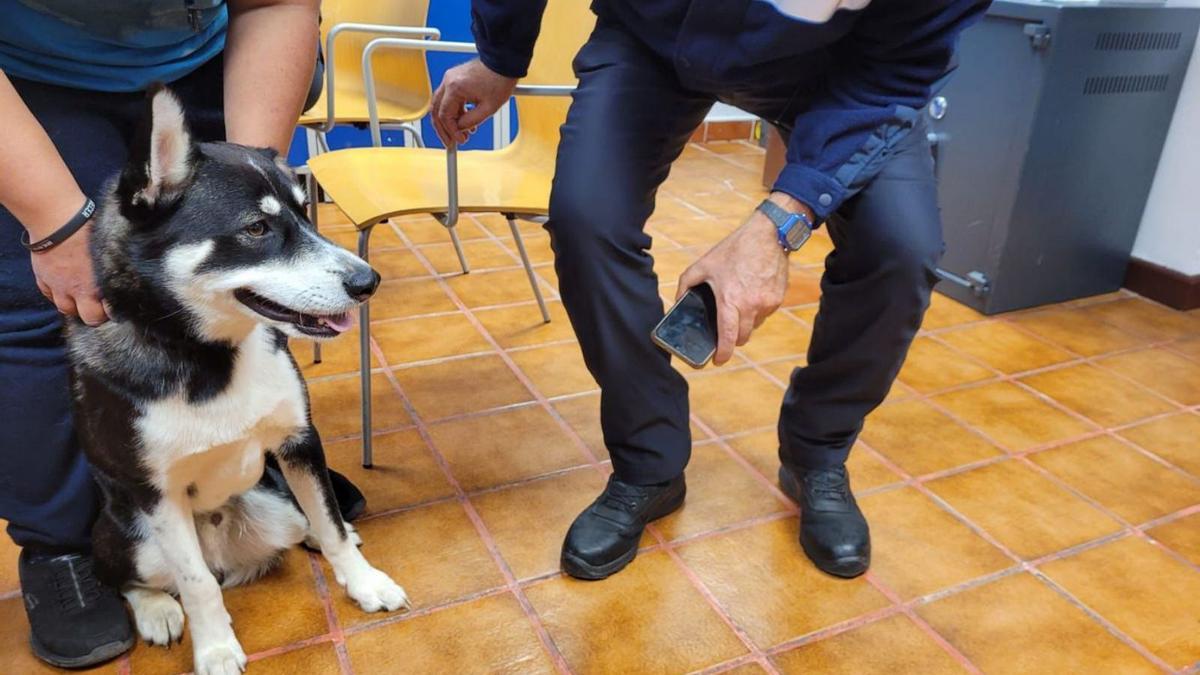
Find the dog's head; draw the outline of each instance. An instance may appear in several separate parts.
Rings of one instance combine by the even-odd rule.
[[[223,143],[195,143],[190,135],[179,100],[167,89],[158,88],[148,96],[148,115],[99,227],[97,252],[105,295],[124,318],[152,324],[170,315],[182,316],[189,330],[207,340],[234,340],[248,333],[255,322],[271,325],[294,337],[331,338],[354,327],[353,310],[373,294],[381,277],[364,261],[319,235],[305,215],[306,196],[291,170],[273,151]]]

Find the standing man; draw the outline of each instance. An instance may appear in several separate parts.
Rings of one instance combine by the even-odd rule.
[[[90,534],[99,506],[98,492],[75,437],[62,324],[65,315],[96,325],[109,319],[94,279],[88,247],[88,219],[105,183],[125,166],[128,145],[145,111],[144,90],[155,81],[168,82],[183,102],[192,132],[203,141],[224,140],[286,152],[312,81],[318,38],[318,0],[139,0],[135,2],[97,3],[86,0],[0,0],[0,223],[0,518],[8,520],[8,533],[21,548],[19,572],[34,654],[55,667],[83,668],[112,658],[133,646],[133,637],[118,591],[102,586],[92,574]],[[361,510],[362,495],[344,479],[334,480],[344,509]],[[28,250],[21,243],[48,239],[55,244]]]
[[[562,297],[590,371],[601,387],[601,425],[615,469],[602,495],[573,522],[562,548],[562,569],[573,577],[600,580],[631,562],[646,524],[681,507],[685,493],[684,470],[690,455],[687,384],[648,337],[663,313],[644,224],[653,210],[656,190],[715,100],[731,103],[776,125],[788,140],[787,163],[768,198],[739,227],[680,276],[679,294],[700,283],[710,283],[718,303],[719,343],[714,362],[721,365],[781,303],[787,286],[788,254],[802,244],[811,228],[825,223],[836,248],[828,258],[806,367],[794,370],[778,421],[781,489],[801,506],[800,545],[817,567],[833,575],[850,578],[866,572],[870,558],[869,528],[853,496],[844,463],[866,417],[885,397],[923,320],[943,248],[932,159],[920,112],[949,73],[958,36],[990,3],[981,0],[595,0],[597,27],[573,63],[580,81],[562,133],[548,221]],[[434,124],[443,140],[458,142],[506,101],[528,67],[546,0],[473,0],[473,28],[481,58],[449,71],[434,98]]]

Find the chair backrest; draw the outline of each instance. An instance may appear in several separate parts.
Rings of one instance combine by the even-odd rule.
[[[521,81],[526,84],[557,85],[573,85],[576,81],[572,66],[574,57],[586,41],[596,22],[587,0],[549,0],[544,16],[541,30],[527,77]],[[531,144],[557,146],[559,138],[559,129],[565,120],[570,99],[565,97],[535,97],[526,96],[517,98],[519,132],[513,144]]]
[[[328,30],[339,23],[364,23],[394,26],[425,27],[427,22],[429,0],[324,0],[321,7],[322,19],[321,23],[322,45],[324,45]],[[423,97],[427,102],[432,94],[429,73],[423,52],[412,50],[384,50],[372,56],[378,97],[381,101],[403,100],[411,105],[414,97]],[[362,91],[364,87],[361,62],[363,49],[369,41],[380,36],[368,33],[347,32],[339,35],[335,48],[334,63],[325,65],[336,69],[335,87],[340,91]],[[342,104],[338,102],[335,112],[340,118],[343,113]],[[346,114],[358,116],[359,112],[346,110]]]

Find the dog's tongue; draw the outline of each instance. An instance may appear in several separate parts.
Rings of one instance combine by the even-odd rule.
[[[354,327],[356,320],[354,314],[350,312],[346,312],[341,314],[333,316],[323,316],[319,318],[320,323],[340,333],[344,333]]]

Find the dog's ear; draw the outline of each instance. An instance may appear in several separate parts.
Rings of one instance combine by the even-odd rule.
[[[177,97],[162,84],[152,85],[147,93],[146,112],[130,149],[129,159],[118,184],[118,192],[122,205],[138,209],[153,209],[172,204],[192,180],[196,149],[186,123],[183,107]]]

